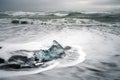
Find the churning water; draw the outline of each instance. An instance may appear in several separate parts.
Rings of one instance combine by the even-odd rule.
[[[9,52],[17,50],[25,49],[26,50],[36,50],[49,48],[53,40],[54,40],[58,41],[61,45],[66,46],[72,46],[76,49],[78,50],[78,54],[74,53],[74,52],[67,57],[70,59],[64,59],[59,62],[55,61],[51,63],[51,65],[44,68],[20,72],[11,71],[0,71],[1,80],[33,80],[31,79],[37,80],[41,80],[39,79],[46,80],[62,80],[60,79],[69,80],[119,80],[120,78],[120,63],[119,65],[120,57],[120,27],[118,15],[119,14],[101,13],[88,14],[82,13],[78,13],[58,12],[54,13],[36,12],[1,12],[0,15],[0,46],[4,47],[0,50],[0,57],[5,59],[7,60],[9,56]],[[12,24],[11,22],[12,20],[27,21],[27,24]],[[13,76],[15,75],[16,77],[9,77],[13,72]],[[31,75],[24,75],[26,74],[33,74]],[[5,75],[8,75],[8,79]],[[22,75],[20,76],[16,76],[17,75]],[[82,57],[78,56],[82,55]],[[86,58],[85,56],[86,53]]]

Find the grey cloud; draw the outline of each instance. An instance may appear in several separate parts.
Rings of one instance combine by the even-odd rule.
[[[100,6],[105,5],[120,5],[120,0],[102,0],[98,1],[96,0],[92,2],[93,4],[98,5],[102,5]]]
[[[0,0],[0,10],[21,10],[25,11],[23,10],[34,11],[38,11],[42,10],[42,11],[46,10],[49,11],[56,10],[54,11],[61,10],[65,10],[76,11],[74,10],[79,11],[88,11],[95,10],[93,11],[102,10],[100,11],[105,10],[109,9],[107,8],[112,9],[116,9],[120,8],[120,0]]]

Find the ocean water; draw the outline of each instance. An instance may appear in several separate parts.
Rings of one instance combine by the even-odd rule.
[[[58,41],[61,45],[66,46],[74,46],[78,48],[78,53],[82,53],[86,55],[86,56],[83,61],[82,57],[78,57],[81,59],[77,60],[78,58],[74,55],[78,56],[79,55],[73,54],[69,56],[71,60],[70,61],[64,60],[59,64],[55,62],[53,65],[43,69],[32,70],[30,71],[20,72],[20,76],[14,76],[6,77],[5,75],[15,74],[15,72],[14,71],[10,72],[0,71],[0,80],[49,80],[62,80],[60,79],[69,80],[120,80],[120,63],[119,65],[120,59],[120,20],[119,13],[90,13],[70,12],[16,12],[10,11],[6,12],[0,12],[0,46],[4,47],[0,50],[0,57],[4,58],[7,60],[10,55],[8,55],[11,51],[24,49],[27,50],[36,50],[48,48],[51,44],[52,46],[52,41],[54,40]],[[14,20],[25,21],[27,21],[27,24],[14,24],[10,22]],[[25,75],[28,74],[30,75]]]

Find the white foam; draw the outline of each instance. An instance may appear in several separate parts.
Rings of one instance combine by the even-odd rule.
[[[14,16],[29,16],[42,15],[46,15],[46,13],[44,12],[22,12],[24,11],[13,12],[15,11],[9,12],[10,11],[6,12],[6,14]]]
[[[55,13],[54,15],[58,16],[63,17],[68,15],[68,13]]]
[[[56,68],[61,68],[65,67],[74,66],[78,64],[83,62],[85,60],[85,56],[86,56],[82,49],[80,48],[82,47],[76,46],[72,46],[72,49],[71,50],[66,52],[66,57],[61,60],[60,61],[59,65],[56,66]]]

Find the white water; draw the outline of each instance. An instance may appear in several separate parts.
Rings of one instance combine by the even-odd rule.
[[[69,25],[68,24],[64,25],[57,25],[59,23],[54,23],[55,25],[48,25],[44,26],[40,25],[8,25],[11,27],[4,27],[2,31],[0,32],[5,34],[1,35],[0,34],[1,38],[3,35],[5,40],[1,41],[0,45],[4,47],[0,51],[0,55],[3,57],[8,57],[8,52],[21,49],[32,50],[46,49],[48,48],[52,45],[52,41],[55,40],[59,42],[63,47],[67,46],[71,46],[76,49],[77,49],[80,54],[71,54],[69,58],[69,60],[67,57],[60,61],[57,61],[60,63],[56,65],[51,70],[43,72],[40,74],[30,75],[29,77],[29,75],[22,77],[15,77],[7,79],[9,80],[13,80],[28,79],[28,80],[32,79],[39,80],[37,79],[46,80],[62,80],[60,79],[67,80],[67,79],[74,80],[81,80],[79,79],[88,80],[99,80],[97,79],[105,80],[103,79],[110,80],[119,79],[119,75],[120,73],[118,72],[120,68],[119,61],[120,61],[119,56],[119,52],[120,52],[119,48],[120,44],[119,29],[118,27],[112,27],[112,24],[106,24],[106,26],[103,26],[103,23],[98,22],[98,23],[91,20],[81,19],[80,20],[81,22],[78,24],[82,24],[82,25],[77,25],[77,23]],[[91,25],[89,26],[91,27],[87,27],[87,24]],[[82,55],[78,57],[75,57],[79,55]],[[86,53],[86,58],[84,58],[85,56]],[[84,23],[80,23],[83,21]],[[14,31],[17,30],[18,28],[18,31]],[[45,75],[41,75],[41,74],[44,74]],[[28,29],[26,30],[23,29]],[[116,33],[114,34],[111,33]]]
[[[10,54],[12,52],[17,50],[39,50],[39,49],[46,49],[49,48],[52,44],[51,44],[53,39],[57,40],[57,41],[60,41],[60,44],[62,44],[63,45],[63,47],[67,46],[68,45],[68,46],[71,46],[73,48],[70,50],[69,51],[66,51],[66,57],[62,59],[61,59],[53,63],[52,65],[51,64],[50,65],[44,68],[42,68],[41,67],[37,69],[31,69],[31,70],[27,70],[27,71],[21,71],[19,70],[19,72],[18,71],[4,71],[2,70],[2,71],[0,71],[0,78],[3,78],[3,77],[12,77],[12,76],[28,75],[28,74],[35,74],[35,73],[39,73],[43,71],[49,70],[54,68],[63,68],[63,67],[69,67],[69,66],[73,66],[78,64],[82,62],[85,60],[85,53],[82,50],[80,46],[74,45],[70,43],[67,43],[68,41],[65,41],[63,40],[65,36],[67,36],[67,35],[73,35],[73,36],[70,37],[72,39],[73,37],[75,37],[73,34],[75,33],[71,33],[71,31],[70,31],[69,30],[67,31],[68,33],[67,35],[64,35],[64,31],[66,31],[66,29],[63,30],[63,31],[56,35],[55,34],[49,34],[49,35],[45,36],[45,39],[43,41],[41,40],[40,42],[39,39],[35,41],[32,42],[28,42],[28,43],[0,43],[5,46],[3,46],[3,49],[1,49],[0,55],[3,58],[7,60],[9,57],[12,56],[12,54]],[[28,56],[32,56],[33,55],[33,53],[29,53],[27,54]],[[64,35],[64,37],[63,38],[61,38]],[[69,40],[69,38],[67,40]],[[12,74],[10,74],[12,72]],[[76,36],[77,39],[77,36]],[[39,42],[38,42],[39,41]],[[62,42],[63,41],[63,42]],[[70,42],[70,41],[69,41]],[[69,44],[69,45],[68,45]],[[16,53],[17,54],[17,53]],[[5,75],[6,74],[6,75]]]

